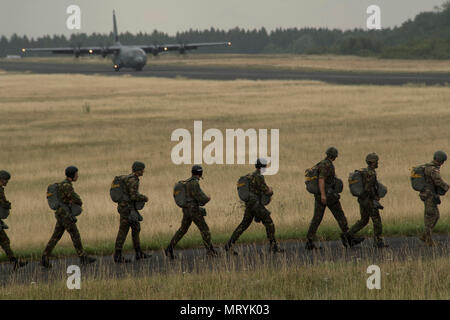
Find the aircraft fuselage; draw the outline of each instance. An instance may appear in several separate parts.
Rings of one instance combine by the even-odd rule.
[[[114,64],[114,68],[117,72],[121,68],[131,68],[140,71],[145,65],[147,60],[147,56],[145,52],[141,48],[133,46],[121,46],[120,50],[114,54],[112,60]]]

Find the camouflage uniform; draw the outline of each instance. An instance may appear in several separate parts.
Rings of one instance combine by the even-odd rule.
[[[116,240],[115,247],[116,251],[121,251],[127,236],[130,228],[131,228],[132,232],[132,236],[133,246],[136,251],[140,251],[140,239],[139,235],[141,229],[139,221],[130,220],[131,209],[135,202],[143,202],[147,201],[147,197],[139,193],[139,177],[134,174],[130,174],[126,180],[126,186],[128,195],[130,200],[129,202],[125,201],[118,203],[117,209],[120,215],[120,224],[118,234]]]
[[[432,235],[432,231],[436,224],[440,216],[438,206],[440,203],[440,197],[436,193],[436,187],[441,188],[446,191],[449,189],[449,185],[445,182],[443,180],[440,175],[440,166],[435,160],[430,163],[426,164],[425,173],[425,177],[427,184],[426,189],[420,193],[420,197],[422,201],[424,201],[425,208],[424,215],[424,221],[425,229],[423,237],[423,240],[427,241],[432,242],[431,235]]]
[[[199,183],[199,179],[197,176],[193,176],[186,181],[186,192],[188,200],[188,204],[187,207],[182,209],[183,215],[181,226],[171,240],[169,247],[173,249],[176,245],[187,232],[192,222],[197,226],[200,231],[204,245],[209,250],[213,250],[213,246],[211,242],[211,236],[209,228],[204,218],[203,211],[200,207],[209,202],[209,199],[201,189]]]
[[[44,251],[43,256],[45,257],[49,257],[52,251],[64,233],[64,231],[67,231],[71,237],[74,246],[79,257],[86,256],[84,252],[79,231],[76,225],[76,218],[62,208],[58,208],[55,213],[55,215],[57,222],[53,233]],[[80,196],[73,190],[72,182],[66,179],[58,185],[58,197],[65,205],[75,204],[81,206],[82,202]]]
[[[15,258],[13,253],[10,247],[10,240],[7,235],[5,231],[3,229],[4,223],[1,219],[0,222],[0,245],[5,252],[9,260],[13,260]],[[11,209],[11,203],[6,199],[3,186],[0,186],[0,206],[7,209]]]
[[[340,198],[337,194],[333,196],[327,195],[327,204],[323,205],[321,201],[321,194],[315,196],[315,201],[314,214],[309,227],[307,235],[307,239],[310,241],[314,241],[317,230],[323,218],[326,207],[328,207],[332,213],[338,224],[343,233],[346,233],[348,230],[348,224],[341,205],[339,199]],[[319,170],[319,179],[324,178],[326,192],[330,187],[334,186],[335,180],[335,168],[331,160],[326,158],[320,162],[316,165]]]
[[[352,238],[356,233],[362,229],[368,224],[370,219],[372,219],[374,231],[374,239],[376,243],[383,243],[382,234],[382,224],[379,209],[374,206],[374,200],[379,200],[377,193],[378,182],[375,169],[369,167],[361,170],[362,179],[364,187],[364,191],[362,195],[358,197],[358,201],[360,206],[360,211],[361,219],[354,224],[348,233]]]
[[[249,227],[254,218],[256,222],[262,222],[266,229],[267,238],[270,240],[271,244],[276,244],[275,233],[275,227],[273,221],[270,216],[271,212],[262,205],[260,199],[263,194],[270,195],[270,190],[266,183],[263,175],[256,169],[250,176],[249,192],[253,195],[245,204],[245,210],[243,219],[233,233],[229,241],[229,244],[234,244],[245,230]]]

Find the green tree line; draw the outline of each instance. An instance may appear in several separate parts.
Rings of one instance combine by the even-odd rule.
[[[374,56],[382,58],[423,59],[450,59],[450,0],[440,7],[436,7],[434,11],[420,13],[413,19],[408,20],[398,27],[379,30],[367,30],[361,29],[345,30],[321,28],[292,28],[284,29],[280,28],[269,32],[264,28],[251,30],[247,30],[237,27],[226,31],[213,28],[206,30],[190,30],[178,33],[172,36],[156,30],[151,33],[142,33],[132,34],[128,32],[120,34],[120,40],[122,44],[154,44],[231,41],[233,47],[222,47],[202,48],[200,52],[211,53],[240,53],[244,54],[267,53],[314,54],[337,54],[367,56]],[[0,56],[20,53],[21,48],[28,47],[65,47],[88,46],[107,46],[113,44],[113,34],[104,34],[94,33],[89,35],[82,33],[67,37],[63,35],[44,36],[35,39],[13,34],[9,39],[4,36],[0,37]]]

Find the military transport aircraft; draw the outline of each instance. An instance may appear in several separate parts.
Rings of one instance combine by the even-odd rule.
[[[150,45],[122,45],[119,41],[115,12],[113,10],[113,28],[115,44],[111,46],[93,47],[85,47],[49,48],[22,48],[22,54],[29,52],[50,52],[56,54],[74,54],[76,58],[82,55],[102,55],[103,57],[112,54],[112,59],[115,71],[118,71],[122,68],[132,68],[137,71],[141,71],[145,65],[147,60],[146,53],[157,55],[161,52],[174,51],[178,51],[183,54],[187,50],[196,49],[200,47],[219,46],[223,45],[227,46],[231,46],[231,42],[216,42],[198,43],[176,44]]]

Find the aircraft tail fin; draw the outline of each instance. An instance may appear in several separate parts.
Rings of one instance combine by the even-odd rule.
[[[113,26],[114,40],[115,42],[119,42],[119,37],[117,29],[117,25],[115,13],[115,10],[113,10]]]

